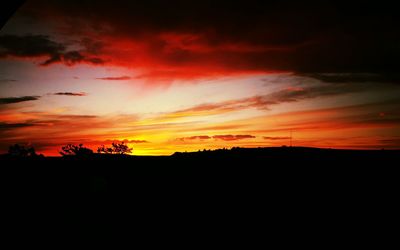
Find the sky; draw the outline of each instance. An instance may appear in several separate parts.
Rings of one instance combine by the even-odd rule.
[[[169,155],[177,151],[195,151],[205,149],[240,147],[265,147],[285,145],[353,149],[400,149],[400,76],[398,72],[400,49],[399,17],[394,6],[384,1],[372,4],[361,1],[258,1],[254,0],[208,1],[149,0],[141,1],[61,0],[57,1],[29,0],[23,3],[7,22],[4,13],[1,19],[0,42],[0,153],[5,153],[10,145],[17,143],[33,145],[37,151],[46,155],[57,155],[62,145],[82,143],[95,150],[101,145],[109,145],[114,141],[126,142],[132,148],[135,155]]]

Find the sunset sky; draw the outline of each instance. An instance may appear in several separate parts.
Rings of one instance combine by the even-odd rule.
[[[68,143],[83,144],[94,149],[103,144],[108,146],[113,140],[126,141],[136,155],[169,155],[176,151],[192,151],[230,147],[261,147],[289,145],[292,133],[292,145],[331,148],[372,149],[400,149],[400,76],[399,71],[400,39],[398,9],[389,4],[369,5],[361,1],[353,5],[346,1],[210,1],[206,0],[198,1],[106,1],[84,0],[57,1],[27,0],[0,30],[0,153],[5,153],[10,145],[15,143],[32,144],[38,152],[48,155],[58,155],[59,148]]]

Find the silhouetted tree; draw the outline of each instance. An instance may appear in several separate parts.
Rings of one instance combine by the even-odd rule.
[[[37,155],[34,148],[32,146],[28,146],[26,147],[22,145],[16,144],[9,147],[9,152],[8,150],[9,155],[19,157],[32,157],[37,156]]]
[[[128,145],[127,145],[123,142],[119,143],[112,143],[112,147],[115,153],[118,154],[125,154],[130,153],[132,152],[132,148],[129,148]]]
[[[108,148],[103,145],[99,147],[98,146],[97,153],[104,154],[112,154],[113,152],[112,153],[112,148]]]
[[[98,154],[99,153],[108,154],[119,154],[123,155],[125,154],[132,153],[132,151],[133,149],[128,147],[124,142],[116,143],[118,142],[113,142],[111,147],[106,147],[103,145],[97,149]]]
[[[85,156],[93,154],[93,151],[90,149],[83,146],[83,144],[76,145],[72,144],[67,144],[67,145],[62,147],[60,152],[59,153],[63,156]]]

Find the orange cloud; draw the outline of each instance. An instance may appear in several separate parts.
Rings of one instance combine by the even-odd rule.
[[[225,112],[223,105],[197,106],[185,111],[172,112],[174,116],[182,117],[191,113],[199,118],[203,118],[208,122],[194,122],[180,121],[175,118],[165,119],[165,115],[151,119],[133,115],[98,116],[86,115],[64,115],[42,112],[18,112],[14,110],[0,110],[0,152],[5,152],[9,145],[17,143],[31,143],[36,147],[38,152],[56,156],[60,147],[68,143],[78,144],[82,143],[94,150],[102,144],[107,144],[113,141],[121,141],[132,144],[135,154],[171,154],[176,151],[180,151],[239,146],[244,147],[279,146],[283,143],[287,144],[291,130],[293,134],[293,145],[302,146],[353,148],[371,148],[375,147],[396,148],[397,142],[396,138],[400,122],[400,114],[397,109],[397,103],[390,102],[373,103],[333,108],[315,109],[301,111],[281,113],[271,115],[267,112],[261,116],[214,122],[207,118],[209,108],[214,112]],[[236,99],[228,103],[228,110],[233,107],[241,109],[240,104]]]
[[[212,137],[212,138],[220,140],[229,141],[234,141],[238,140],[249,139],[256,138],[255,136],[249,135],[216,135]]]

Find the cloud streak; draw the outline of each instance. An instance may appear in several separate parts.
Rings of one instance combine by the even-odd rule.
[[[303,100],[318,98],[323,97],[336,96],[359,92],[369,88],[367,86],[358,84],[351,84],[339,83],[337,84],[321,84],[317,86],[303,87],[288,87],[271,93],[244,98],[214,103],[205,103],[188,108],[165,114],[163,118],[176,119],[189,116],[193,116],[214,115],[221,114],[254,108],[265,110],[269,110],[271,106],[284,103],[299,102]]]
[[[256,138],[255,136],[251,135],[214,135],[212,138],[219,140],[228,141],[233,141],[247,139],[251,139]]]
[[[251,135],[234,135],[229,134],[225,135],[218,135],[210,136],[206,135],[194,136],[177,138],[176,140],[181,141],[201,141],[213,139],[217,140],[230,141],[234,141],[248,139],[256,138],[255,136]]]
[[[58,93],[54,93],[51,95],[66,96],[87,96],[88,94],[84,92],[56,92]]]
[[[20,128],[30,127],[35,125],[36,124],[27,122],[23,123],[6,123],[0,122],[0,130],[2,131],[6,130],[10,130]]]
[[[19,131],[22,129],[33,127],[37,124],[27,121],[25,122],[14,123],[4,122],[0,122],[0,136],[3,138],[0,138],[0,145],[3,139],[4,140],[11,132],[11,134],[15,132],[15,131]]]

